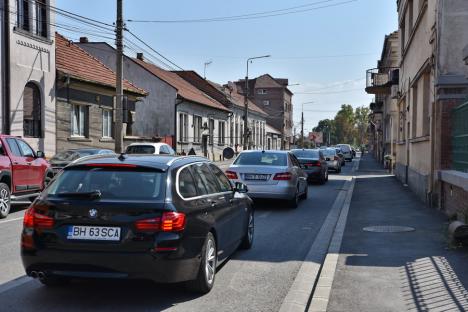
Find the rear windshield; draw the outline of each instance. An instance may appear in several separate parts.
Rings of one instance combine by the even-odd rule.
[[[287,166],[287,155],[283,153],[275,153],[253,152],[247,153],[241,153],[234,163],[236,165],[249,165],[270,166]]]
[[[326,149],[322,151],[324,155],[329,156],[334,156],[336,152],[334,149]]]
[[[164,198],[165,182],[165,177],[166,173],[158,171],[134,170],[123,170],[111,168],[72,168],[62,172],[46,191],[48,196],[67,196],[67,194],[88,193],[99,191],[101,194],[100,199],[118,199],[141,200],[156,200]]]
[[[343,152],[350,152],[350,147],[347,145],[339,145],[339,146]]]
[[[317,150],[293,150],[292,153],[298,158],[319,158],[319,151]]]
[[[154,154],[155,152],[155,147],[151,145],[137,145],[133,146],[128,146],[126,152],[128,154]]]

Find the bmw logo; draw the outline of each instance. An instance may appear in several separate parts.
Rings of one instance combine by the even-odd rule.
[[[97,210],[95,209],[90,209],[89,212],[89,217],[94,218],[96,218],[98,214]]]

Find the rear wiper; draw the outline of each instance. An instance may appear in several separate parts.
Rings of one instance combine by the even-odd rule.
[[[96,199],[97,199],[101,198],[101,194],[102,195],[100,190],[94,190],[96,191],[86,192],[69,192],[59,193],[55,195],[59,197],[77,198]]]

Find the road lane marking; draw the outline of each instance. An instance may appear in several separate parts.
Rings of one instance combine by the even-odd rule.
[[[0,224],[6,223],[14,221],[23,220],[23,217],[19,217],[17,218],[9,219],[4,221],[0,221]]]
[[[309,300],[313,294],[317,282],[325,259],[331,243],[334,232],[341,215],[343,207],[346,205],[346,200],[352,196],[351,188],[355,179],[354,175],[347,178],[343,188],[347,190],[339,191],[337,196],[330,210],[306,256],[302,263],[300,268],[286,296],[283,300],[279,312],[303,312],[308,308]],[[352,165],[351,174],[353,174],[357,169],[359,165],[359,160]]]
[[[12,289],[20,286],[33,280],[32,278],[25,275],[0,285],[0,294],[1,294]]]

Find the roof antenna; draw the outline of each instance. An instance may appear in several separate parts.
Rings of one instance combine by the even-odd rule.
[[[120,161],[124,161],[126,159],[125,155],[126,157],[126,153],[124,152],[120,153],[120,154],[118,158]]]

